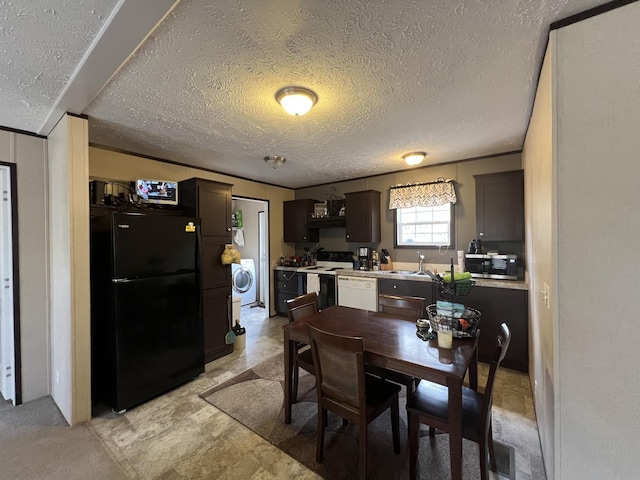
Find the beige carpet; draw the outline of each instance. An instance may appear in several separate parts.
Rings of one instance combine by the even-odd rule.
[[[0,478],[16,480],[21,479],[40,479],[115,480],[127,478],[87,423],[70,428],[50,397],[44,397],[34,401],[0,411]]]
[[[358,465],[358,436],[357,427],[352,425],[343,426],[341,418],[329,413],[329,424],[325,437],[325,459],[323,464],[318,464],[315,460],[317,405],[315,399],[314,376],[301,372],[297,402],[293,407],[291,425],[284,425],[283,355],[276,355],[270,359],[201,395],[205,400],[226,413],[264,438],[324,478],[338,480],[356,478]],[[390,415],[385,413],[369,425],[368,462],[369,478],[376,479],[408,478],[409,463],[408,458],[405,399],[401,397],[401,454],[393,454]],[[433,441],[429,438],[426,428],[422,426],[420,446],[420,470],[423,477],[433,479],[450,479],[448,435],[439,433]],[[464,440],[463,479],[468,480],[480,479],[477,444]],[[513,459],[516,457],[512,448],[496,442],[495,446],[500,475],[493,478],[515,479]]]

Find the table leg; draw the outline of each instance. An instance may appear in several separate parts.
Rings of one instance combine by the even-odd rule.
[[[292,384],[293,366],[294,360],[293,356],[294,352],[294,342],[290,341],[288,333],[285,331],[284,340],[284,366],[285,370],[284,375],[285,390],[284,394],[285,410],[285,424],[291,424],[292,399]]]
[[[478,348],[476,347],[469,366],[469,383],[471,389],[477,391],[478,385]]]
[[[451,480],[462,480],[462,381],[450,378],[448,382],[449,401],[448,408],[448,416],[450,427],[450,456]]]

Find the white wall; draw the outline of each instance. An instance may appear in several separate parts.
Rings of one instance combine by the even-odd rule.
[[[88,160],[88,120],[65,115],[48,137],[49,161],[50,289],[51,319],[51,395],[69,424],[73,425],[91,419],[90,314]]]
[[[550,193],[556,210],[552,212],[551,253],[546,252],[547,238],[536,239],[535,232],[530,231],[534,260],[543,262],[533,267],[533,293],[553,266],[551,298],[555,349],[553,375],[555,420],[547,416],[548,398],[536,391],[536,407],[539,417],[545,457],[554,454],[550,479],[638,479],[637,457],[640,446],[640,377],[638,345],[640,300],[634,280],[640,263],[640,217],[638,207],[640,131],[640,3],[636,2],[558,30],[549,43],[548,59],[551,63],[551,87],[544,69],[539,92],[540,109],[534,114],[524,151],[528,185],[534,187],[529,200],[528,228],[545,230],[550,225],[543,210]],[[549,371],[544,336],[550,332],[540,302],[535,300],[533,314],[542,356],[534,361],[534,373],[541,389],[541,377]],[[553,424],[556,432],[552,440],[547,429]],[[548,451],[553,439],[555,450]],[[547,114],[551,102],[552,115]]]
[[[0,161],[16,164],[17,188],[19,268],[21,354],[22,380],[22,401],[27,402],[49,394],[49,332],[47,294],[48,289],[47,188],[47,148],[45,139],[6,131],[0,131]]]
[[[640,4],[636,2],[559,30],[557,46],[557,119],[558,251],[558,329],[560,348],[558,353],[559,421],[560,440],[557,479],[638,479],[638,453],[640,449],[640,358],[638,343],[640,336],[640,300],[636,283],[640,258],[640,215],[638,211],[640,171]]]
[[[243,258],[253,258],[257,266],[258,260],[259,243],[258,232],[258,212],[264,209],[262,202],[242,199],[233,199],[233,211],[242,211],[243,221],[244,246],[237,246],[238,251],[240,252]]]
[[[534,392],[535,405],[543,456],[548,480],[555,479],[555,430],[554,347],[557,337],[554,333],[554,319],[553,310],[544,304],[541,292],[545,284],[552,288],[557,284],[554,280],[555,250],[553,239],[555,232],[555,204],[553,140],[554,120],[552,72],[553,68],[555,41],[555,32],[552,32],[542,68],[530,123],[523,150],[523,163],[525,171],[525,222],[529,283],[530,329],[529,342],[530,361],[529,372]]]

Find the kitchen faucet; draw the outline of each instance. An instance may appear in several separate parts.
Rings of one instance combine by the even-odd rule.
[[[423,270],[423,262],[425,258],[425,256],[418,251],[418,272],[416,273],[420,274],[424,273]]]

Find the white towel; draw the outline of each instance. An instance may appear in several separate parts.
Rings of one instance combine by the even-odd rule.
[[[306,293],[310,293],[312,292],[319,293],[320,289],[319,276],[318,274],[307,273],[307,282]]]
[[[245,246],[245,242],[244,238],[243,229],[237,227],[236,232],[234,238],[235,244],[239,246]]]

